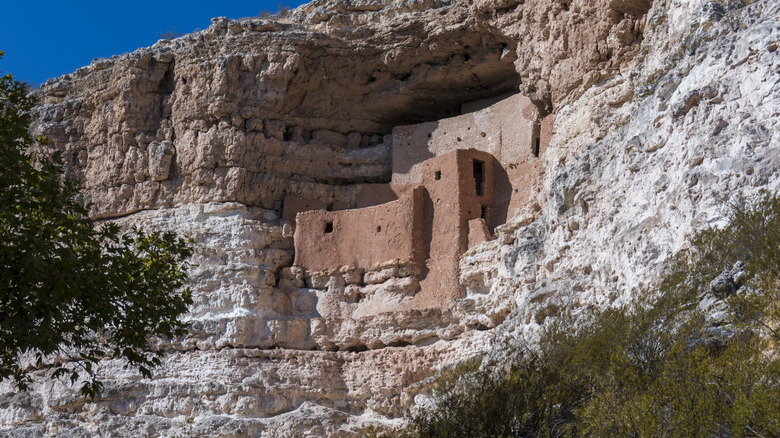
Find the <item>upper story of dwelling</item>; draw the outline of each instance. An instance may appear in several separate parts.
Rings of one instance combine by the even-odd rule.
[[[517,165],[539,156],[542,149],[542,130],[543,120],[540,116],[536,106],[525,96],[517,94],[464,104],[462,115],[430,122],[396,127],[392,133],[393,158],[392,167],[392,183],[397,186],[419,182],[421,177],[420,166],[429,158],[442,155],[458,149],[474,149],[489,153],[495,157],[503,166]]]
[[[504,223],[515,211],[523,206],[530,196],[532,187],[541,168],[539,158],[548,146],[552,128],[552,116],[542,117],[533,102],[524,95],[514,94],[463,104],[463,115],[431,122],[395,127],[392,133],[393,156],[391,185],[396,188],[418,184],[423,180],[422,170],[427,160],[456,150],[471,149],[488,153],[495,159],[494,174],[494,212],[487,223],[491,230]]]

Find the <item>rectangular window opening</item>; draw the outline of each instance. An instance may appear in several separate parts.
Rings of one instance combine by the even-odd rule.
[[[441,171],[436,171],[435,174],[435,180],[440,180],[441,178]]]
[[[473,174],[475,182],[475,187],[477,196],[483,196],[484,192],[484,184],[485,180],[484,169],[484,161],[474,159],[473,162]]]
[[[331,221],[327,221],[325,224],[324,233],[332,233],[333,231],[333,222]]]
[[[486,206],[481,206],[481,212],[480,217],[486,221],[487,221],[488,217],[488,207]]]
[[[539,157],[540,149],[540,139],[541,138],[537,137],[535,139],[534,151],[534,155],[535,157]]]
[[[333,203],[331,202],[326,205],[326,211],[333,211]]]

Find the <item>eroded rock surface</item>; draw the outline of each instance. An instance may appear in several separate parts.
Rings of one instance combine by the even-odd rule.
[[[251,436],[357,436],[369,426],[396,428],[409,408],[424,400],[427,379],[440,369],[482,353],[497,361],[509,341],[528,337],[562,306],[602,306],[630,299],[640,287],[653,284],[665,259],[683,247],[689,233],[721,221],[729,199],[780,186],[780,5],[772,1],[488,0],[399,2],[318,0],[296,9],[285,21],[215,19],[210,29],[107,60],[98,60],[72,74],[48,82],[42,87],[35,131],[49,136],[52,148],[63,150],[72,176],[83,178],[93,217],[190,234],[197,246],[192,265],[192,335],[171,343],[163,366],[147,381],[110,361],[101,366],[107,389],[94,401],[79,397],[69,386],[41,379],[29,393],[18,394],[7,382],[0,384],[0,435],[5,436]],[[370,272],[341,272],[307,276],[291,267],[295,249],[281,214],[285,195],[357,206],[359,184],[391,182],[393,127],[459,115],[462,104],[518,91],[531,98],[541,118],[553,114],[538,179],[529,186],[527,199],[496,230],[496,239],[473,246],[460,259],[460,282],[466,294],[450,307],[391,310],[364,317],[349,310],[361,296],[396,298],[411,287],[391,264]]]

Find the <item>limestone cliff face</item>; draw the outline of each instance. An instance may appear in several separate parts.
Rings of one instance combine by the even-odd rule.
[[[198,246],[192,265],[191,335],[174,343],[155,377],[147,381],[111,362],[103,364],[106,390],[96,401],[81,398],[68,386],[41,380],[30,393],[16,394],[8,383],[0,384],[0,436],[187,436],[190,432],[213,436],[355,436],[368,426],[393,427],[413,405],[425,402],[426,380],[443,367],[482,353],[498,361],[508,342],[531,336],[557,306],[603,306],[629,299],[640,287],[654,283],[665,259],[683,247],[690,232],[721,221],[728,199],[780,187],[780,4],[774,1],[569,0],[378,1],[314,0],[281,21],[214,19],[210,29],[93,64],[42,85],[35,129],[51,138],[51,147],[64,151],[71,175],[85,180],[85,201],[93,202],[93,218],[190,234]],[[494,240],[471,248],[460,260],[460,280],[466,295],[452,306],[384,311],[366,318],[354,312],[342,290],[302,283],[292,290],[280,286],[294,257],[293,242],[281,216],[285,194],[355,206],[358,184],[391,181],[393,127],[458,115],[463,103],[519,91],[532,99],[540,116],[552,114],[554,120],[528,202],[510,213]],[[377,289],[377,301],[404,291],[403,283]]]

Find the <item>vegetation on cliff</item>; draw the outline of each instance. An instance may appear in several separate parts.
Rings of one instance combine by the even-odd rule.
[[[538,345],[512,351],[499,369],[489,366],[454,371],[437,382],[437,402],[435,408],[421,411],[412,419],[409,434],[422,437],[540,437],[587,436],[614,437],[703,436],[780,436],[780,362],[776,350],[780,336],[780,286],[780,197],[766,195],[758,200],[733,204],[727,227],[706,229],[693,237],[690,250],[674,258],[658,291],[645,291],[637,302],[592,313],[589,317],[577,317],[578,330],[574,331],[575,318],[570,311],[545,329]]]
[[[13,378],[21,390],[30,383],[30,372],[35,368],[50,367],[52,377],[68,376],[73,383],[80,382],[82,394],[94,396],[101,386],[94,366],[101,358],[123,358],[145,376],[150,376],[150,368],[158,364],[161,352],[149,343],[153,337],[170,337],[184,334],[185,326],[177,317],[186,312],[191,300],[188,289],[183,287],[187,274],[185,261],[192,253],[186,241],[170,233],[149,233],[137,228],[123,235],[116,224],[108,223],[98,227],[87,218],[87,209],[78,202],[79,184],[63,179],[64,165],[57,153],[50,159],[38,157],[37,164],[27,151],[34,143],[29,127],[31,110],[36,102],[25,85],[8,74],[0,77],[0,379]]]

